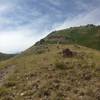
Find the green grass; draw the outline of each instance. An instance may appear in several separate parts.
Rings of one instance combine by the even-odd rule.
[[[91,25],[87,25],[87,26],[74,27],[58,31],[55,31],[50,34],[44,39],[46,41],[43,43],[55,44],[59,42],[59,43],[66,44],[66,43],[69,44],[69,43],[72,44],[74,43],[85,46],[95,49],[100,50],[100,26]],[[62,38],[64,39],[58,38],[59,39],[55,38],[56,37],[58,36],[64,37]],[[51,37],[55,37],[53,38],[49,38]]]

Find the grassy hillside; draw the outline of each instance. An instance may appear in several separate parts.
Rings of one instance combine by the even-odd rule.
[[[76,27],[58,31],[53,32],[46,37],[24,52],[18,55],[11,59],[9,59],[5,61],[0,62],[0,100],[100,100],[100,47],[100,26],[88,25],[86,26]],[[87,48],[90,47],[92,48]],[[94,48],[96,49],[91,49]]]
[[[55,31],[50,34],[44,39],[43,39],[39,42],[37,44],[43,43],[47,44],[48,43],[52,44],[59,43],[67,44],[65,43],[70,44],[68,43],[72,44],[75,43],[81,45],[86,46],[90,48],[94,48],[95,49],[100,50],[100,26],[90,25],[85,25],[87,26],[73,27],[66,29],[58,31]]]
[[[10,58],[16,56],[13,54],[6,54],[0,53],[0,61],[6,60]]]
[[[44,45],[34,46],[29,49],[20,55],[13,59],[0,63],[1,70],[0,71],[4,76],[0,76],[0,100],[99,100],[100,98],[100,87],[100,79],[99,81],[100,73],[99,74],[100,66],[100,52],[95,50],[84,47],[78,45],[54,44],[47,44],[49,45]],[[70,49],[67,52],[66,49]],[[6,66],[4,67],[1,66]]]

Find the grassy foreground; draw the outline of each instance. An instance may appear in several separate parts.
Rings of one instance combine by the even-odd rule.
[[[11,74],[7,74],[3,80],[1,80],[0,93],[0,100],[100,100],[100,51],[95,50],[81,46],[77,45],[55,44],[50,44],[46,45],[34,46],[23,53],[9,60],[3,61],[0,64],[0,68],[3,73],[8,72],[7,67],[13,67],[15,68],[11,68],[10,73]],[[75,53],[76,54],[70,57],[66,56],[64,57],[62,51],[67,48],[71,50],[71,51]],[[0,77],[2,77],[1,75],[0,73]]]

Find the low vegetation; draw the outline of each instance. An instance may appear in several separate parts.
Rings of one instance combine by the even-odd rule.
[[[55,31],[48,35],[46,38],[42,39],[42,41],[35,43],[38,44],[48,44],[48,43],[50,44],[54,44],[58,43],[63,44],[74,44],[72,43],[76,44],[74,43],[81,45],[91,48],[95,49],[100,50],[100,26],[97,26],[90,24],[89,25],[77,27],[73,27],[66,29],[58,31]]]
[[[99,26],[90,25],[82,27],[70,28],[66,30],[53,32],[50,36],[55,34],[59,35],[58,34],[66,37],[65,39],[68,39],[67,42],[63,41],[58,42],[59,38],[59,36],[58,35],[56,41],[51,41],[52,37],[48,38],[49,36],[39,42],[38,43],[19,55],[11,59],[9,59],[5,61],[0,62],[0,100],[100,100],[100,53],[99,48],[97,45],[99,45],[99,41],[96,45],[95,42],[96,38],[94,37],[94,40],[89,37],[93,38],[90,34],[90,33],[88,35],[87,32],[93,32],[91,34],[94,36],[96,35],[98,38],[99,34],[98,36],[99,33],[95,34],[96,32],[95,28],[99,30]],[[81,42],[86,46],[92,47],[92,42],[94,46],[95,44],[95,49],[93,49],[79,45],[77,44],[81,44]],[[79,40],[81,39],[80,36],[81,38],[80,32],[84,37],[83,41]],[[78,40],[77,36],[75,36],[69,37],[73,34],[78,34]],[[68,34],[71,32],[71,35],[66,36],[66,32],[70,32]],[[85,45],[86,38],[86,33],[87,37],[87,38],[91,39],[87,41]],[[75,39],[77,39],[77,40],[73,45],[73,42],[71,42]],[[63,37],[60,37],[61,40],[63,40]]]
[[[34,100],[34,98],[37,100],[42,100],[40,99],[47,100],[63,100],[67,99],[72,100],[99,100],[100,97],[99,92],[99,76],[100,78],[99,70],[100,62],[99,64],[100,55],[99,51],[80,46],[79,45],[80,48],[74,45],[59,45],[58,49],[58,44],[54,44],[50,45],[51,44],[43,46],[42,45],[42,50],[45,52],[39,53],[35,53],[37,52],[33,50],[33,48],[29,49],[30,53],[28,55],[28,51],[26,51],[26,56],[24,53],[20,56],[10,60],[4,63],[3,61],[2,65],[12,64],[10,65],[16,65],[16,66],[13,73],[4,81],[2,86],[0,89],[0,96],[1,100]],[[68,49],[76,55],[72,56],[63,56],[63,53],[67,55],[67,53],[62,52],[67,50],[65,49]]]

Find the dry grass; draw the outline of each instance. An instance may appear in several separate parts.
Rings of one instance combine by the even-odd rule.
[[[15,70],[14,68],[14,73],[8,77],[8,78],[0,89],[0,96],[1,100],[99,100],[100,98],[100,89],[99,91],[100,83],[99,85],[100,81],[99,79],[100,75],[99,71],[100,71],[99,65],[100,67],[100,52],[95,50],[80,46],[81,47],[78,47],[74,45],[59,45],[59,48],[57,47],[58,45],[45,45],[49,48],[43,48],[42,46],[42,53],[34,53],[34,48],[32,48],[25,53],[12,59],[5,62],[1,62],[0,64],[0,68],[2,68],[9,65],[16,65]],[[78,55],[74,57],[70,58],[63,58],[63,57],[59,52],[66,48],[68,48],[78,53]],[[41,52],[40,49],[39,52]]]

